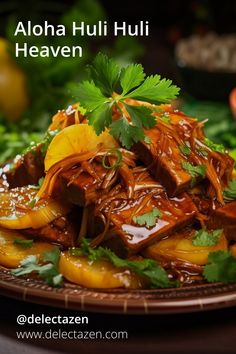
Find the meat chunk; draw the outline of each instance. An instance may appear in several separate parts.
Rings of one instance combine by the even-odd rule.
[[[66,247],[70,247],[75,246],[79,231],[79,227],[81,218],[81,213],[78,211],[77,215],[75,213],[60,217],[49,224],[41,228],[37,229],[28,229],[22,230],[25,235],[32,237],[36,239],[41,238],[57,244],[60,244]]]
[[[62,173],[59,177],[59,192],[65,199],[74,204],[81,206],[86,206],[92,204],[96,200],[103,194],[107,193],[108,189],[107,186],[111,184],[109,183],[114,176],[116,172],[114,171],[109,171],[102,166],[101,162],[93,161],[89,166],[89,170],[87,171],[80,166],[71,170]],[[54,193],[58,193],[58,189],[57,191]]]
[[[34,150],[30,151],[23,155],[15,158],[12,163],[8,163],[4,165],[1,169],[1,177],[7,181],[9,188],[21,187],[27,185],[33,184],[37,184],[39,179],[44,175],[44,159],[41,152],[41,147],[39,144]]]
[[[207,227],[214,229],[224,229],[225,236],[226,236],[228,240],[232,240],[236,241],[236,201],[234,202],[228,203],[222,207],[216,209],[209,219],[207,223]]]
[[[187,190],[191,183],[191,176],[183,169],[182,164],[184,159],[179,148],[183,141],[189,140],[190,135],[196,122],[182,115],[178,115],[171,112],[166,112],[166,118],[169,122],[163,121],[159,118],[156,126],[151,129],[146,130],[145,134],[150,138],[151,145],[144,141],[141,141],[134,145],[134,151],[139,159],[147,166],[152,174],[166,189],[170,196],[174,196],[183,191]]]
[[[190,197],[186,194],[182,194],[174,198],[169,198],[161,185],[154,181],[148,174],[144,175],[142,171],[140,174],[135,176],[136,185],[134,187],[134,192],[132,196],[128,196],[126,189],[122,185],[118,185],[105,196],[96,202],[94,214],[95,216],[95,223],[100,226],[102,222],[106,231],[107,228],[105,239],[114,239],[116,245],[116,239],[119,238],[127,249],[133,253],[140,251],[143,248],[184,226],[189,224],[194,220],[197,210]],[[158,216],[152,219],[151,225],[147,224],[136,217],[158,210]],[[113,242],[109,242],[111,245]]]
[[[231,175],[234,162],[229,155],[213,152],[204,144],[205,137],[202,131],[202,126],[196,119],[190,118],[179,112],[169,110],[165,114],[165,119],[169,119],[167,122],[161,118],[163,114],[158,113],[157,118],[157,123],[152,129],[148,129],[144,132],[151,142],[151,145],[145,141],[141,141],[134,145],[133,149],[137,156],[149,169],[152,174],[166,189],[169,196],[175,196],[191,187],[193,181],[193,177],[188,169],[183,166],[185,162],[194,166],[201,165],[206,167],[209,162],[211,166],[211,170],[206,170],[206,178],[212,177],[212,170],[215,174],[212,178],[227,186],[229,176]],[[204,176],[199,174],[197,181],[201,180]],[[214,189],[211,193],[218,193]]]
[[[44,175],[44,156],[47,147],[50,142],[58,129],[62,129],[67,126],[75,124],[76,120],[80,121],[82,118],[81,114],[77,111],[76,105],[72,106],[69,106],[67,110],[58,111],[53,118],[52,122],[46,135],[42,142],[27,152],[23,155],[17,156],[14,160],[3,165],[0,171],[0,178],[6,180],[9,188],[21,187],[26,185],[33,184],[37,184],[39,179]]]

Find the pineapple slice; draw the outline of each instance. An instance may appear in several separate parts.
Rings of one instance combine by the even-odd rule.
[[[67,214],[70,210],[70,206],[65,203],[62,204],[61,202],[51,199],[43,200],[38,203],[34,206],[32,202],[36,196],[37,190],[32,186],[26,186],[24,187],[19,187],[0,193],[0,226],[10,229],[18,229],[35,228],[39,228],[46,225],[54,220],[59,217]]]
[[[88,288],[119,288],[123,287],[128,288],[141,288],[143,285],[143,280],[139,277],[126,268],[126,270],[117,268],[109,262],[104,260],[93,262],[89,261],[87,258],[82,256],[78,257],[73,256],[68,252],[66,251],[61,254],[59,265],[59,270],[62,275],[68,280],[72,282]]]
[[[87,124],[76,124],[67,127],[63,129],[60,133],[55,136],[49,146],[47,152],[45,159],[45,168],[46,172],[55,164],[60,161],[69,156],[83,153],[87,153],[96,149],[100,147],[104,149],[110,149],[115,147],[118,145],[114,138],[109,134],[107,130],[97,136],[92,126],[90,126]]]
[[[207,262],[209,253],[221,250],[227,250],[228,246],[227,241],[224,235],[222,234],[218,242],[215,246],[211,246],[205,247],[194,246],[192,242],[192,238],[196,231],[192,230],[191,232],[187,231],[183,231],[183,233],[176,233],[165,239],[161,240],[150,246],[144,251],[144,256],[158,260],[162,258],[172,260],[180,260],[189,262],[194,264],[201,265],[205,265]]]
[[[0,228],[0,265],[9,268],[14,268],[18,267],[21,261],[30,255],[35,255],[39,258],[41,257],[42,253],[50,251],[54,245],[44,242],[34,242],[30,248],[25,248],[19,245],[14,244],[14,240],[26,240],[28,239],[19,233],[20,232]]]

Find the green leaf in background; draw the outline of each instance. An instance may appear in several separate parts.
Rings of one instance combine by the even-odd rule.
[[[236,121],[233,117],[227,102],[200,101],[187,96],[185,96],[181,108],[187,115],[198,118],[201,121],[207,119],[209,120],[205,125],[204,130],[208,138],[216,142],[216,143],[223,144],[227,148],[236,149]],[[236,156],[236,152],[232,157]]]
[[[16,125],[14,126],[11,125],[9,129],[4,123],[0,123],[0,164],[4,162],[9,160],[18,154],[20,154],[27,148],[34,145],[42,140],[43,134],[39,132],[28,132],[23,130],[24,128]]]
[[[94,24],[100,21],[109,19],[102,4],[99,0],[80,0],[75,2],[73,6],[69,7],[66,3],[55,4],[41,0],[37,1],[37,6],[28,0],[25,0],[25,8],[27,5],[27,14],[23,11],[23,7],[14,0],[8,0],[6,6],[0,3],[0,12],[6,12],[5,22],[6,20],[5,36],[14,48],[15,42],[22,46],[26,39],[21,33],[15,38],[14,33],[18,19],[31,19],[32,25],[40,23],[45,13],[50,12],[50,17],[56,23],[64,24],[66,27],[67,36],[63,37],[27,36],[27,42],[29,46],[34,45],[38,46],[45,45],[64,46],[79,45],[83,46],[83,58],[44,58],[40,57],[32,58],[27,58],[21,57],[17,58],[17,63],[25,73],[28,78],[28,88],[31,105],[22,117],[22,121],[16,124],[11,124],[7,122],[6,117],[1,116],[0,111],[0,163],[9,160],[30,146],[30,142],[36,143],[40,142],[44,133],[48,126],[53,115],[60,109],[66,108],[70,104],[75,103],[72,88],[74,83],[83,80],[86,76],[86,64],[94,59],[94,39],[88,36],[80,37],[78,41],[72,34],[72,21],[79,22],[82,18],[86,24]],[[107,53],[111,56],[116,58],[123,66],[127,66],[131,61],[143,54],[143,48],[138,39],[131,37],[126,37],[120,36],[112,42],[106,48],[106,42],[100,44],[100,50]],[[7,14],[13,12],[19,16]],[[13,60],[15,60],[13,49],[12,53]],[[6,11],[7,7],[12,11]]]

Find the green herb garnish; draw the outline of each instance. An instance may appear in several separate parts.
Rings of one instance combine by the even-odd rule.
[[[107,152],[105,156],[103,157],[102,162],[102,166],[106,169],[113,169],[117,168],[121,165],[122,159],[122,154],[120,150],[118,149],[112,149],[111,151]],[[116,158],[116,160],[114,164],[112,165],[107,165],[106,163],[106,159],[110,156],[115,156]]]
[[[34,241],[29,239],[30,240],[20,239],[15,239],[13,242],[13,244],[19,246],[23,248],[31,248],[33,244]]]
[[[35,205],[37,200],[35,199],[37,198],[35,198],[31,199],[27,204],[27,207],[30,208],[32,208],[33,209]]]
[[[229,200],[230,201],[236,199],[236,179],[234,179],[229,182],[228,188],[225,189],[223,193],[224,197],[225,200]]]
[[[197,153],[201,156],[205,157],[208,156],[208,152],[207,151],[204,147],[200,146],[198,147],[197,148]]]
[[[182,154],[186,156],[189,156],[191,152],[191,151],[190,147],[185,144],[181,144],[183,145],[179,145],[179,149]]]
[[[165,112],[165,113],[162,114],[157,117],[162,120],[164,123],[169,124],[170,123],[170,119],[169,114]]]
[[[58,264],[60,256],[60,252],[59,248],[55,246],[52,250],[43,254],[43,260],[46,264],[42,265],[38,263],[38,259],[36,255],[31,255],[27,257],[21,262],[19,267],[10,272],[15,276],[21,276],[33,273],[36,273],[41,278],[48,284],[52,286],[58,286],[62,285],[63,280],[63,276],[59,273],[58,268]]]
[[[152,287],[159,288],[164,288],[176,286],[179,284],[169,280],[168,275],[164,269],[155,261],[151,259],[145,259],[141,261],[132,261],[127,259],[123,259],[119,257],[113,252],[110,249],[101,247],[101,246],[96,249],[90,248],[89,241],[84,238],[81,243],[81,248],[70,248],[69,251],[71,255],[76,256],[87,256],[89,260],[94,262],[102,259],[106,259],[110,261],[115,267],[122,268],[128,268],[140,275],[148,278]]]
[[[47,131],[47,132],[40,144],[41,146],[41,152],[42,156],[45,156],[48,149],[48,147],[52,140],[59,132],[59,130],[55,130],[53,131]]]
[[[45,178],[43,177],[41,177],[38,181],[38,185],[40,189],[43,184]]]
[[[205,279],[209,282],[223,282],[227,283],[236,282],[236,259],[232,254],[230,251],[224,251],[220,250],[222,251],[213,252],[209,253],[208,259],[208,263],[204,268],[203,274]]]
[[[186,161],[184,161],[183,163],[182,161],[182,166],[185,171],[189,173],[192,178],[191,186],[194,186],[196,182],[196,178],[200,176],[204,177],[206,172],[206,166],[204,165],[197,165],[195,166],[190,163]]]
[[[36,144],[37,143],[31,143],[29,147],[25,149],[22,153],[22,155],[25,155],[30,152],[33,153],[35,153],[38,146],[40,146],[41,152],[42,155],[45,156],[48,149],[48,147],[54,137],[58,134],[59,130],[50,130],[52,131],[47,131],[42,140]]]
[[[135,106],[126,103],[126,99],[133,99],[156,104],[165,103],[176,97],[180,89],[172,84],[172,80],[161,79],[160,75],[146,76],[142,65],[138,64],[131,64],[124,68],[119,67],[113,59],[109,59],[106,55],[99,53],[96,57],[93,63],[89,68],[91,81],[84,81],[74,88],[74,94],[87,113],[89,124],[93,126],[98,135],[108,127],[112,135],[122,143],[122,145],[129,149],[134,143],[145,139],[144,128],[152,128],[156,123],[156,117],[152,115],[153,109],[139,105]],[[112,111],[115,107],[120,113],[120,118],[113,122],[112,119]]]
[[[194,246],[205,247],[215,246],[218,242],[220,237],[221,236],[223,231],[222,229],[218,229],[211,232],[209,232],[205,229],[200,229],[202,230],[197,231],[193,237],[192,242]]]
[[[134,216],[133,219],[134,223],[145,226],[148,228],[152,227],[156,225],[157,218],[161,217],[161,213],[159,209],[158,208],[154,208],[153,210],[142,215],[138,216]]]
[[[204,141],[205,145],[206,145],[212,150],[217,152],[224,153],[225,151],[225,149],[223,145],[221,144],[214,143],[214,142],[207,138],[205,138]]]
[[[151,144],[152,142],[151,138],[149,136],[145,135],[144,140],[145,143],[147,144]]]

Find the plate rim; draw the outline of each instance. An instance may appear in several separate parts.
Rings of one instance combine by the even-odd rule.
[[[135,290],[115,289],[87,289],[71,283],[65,282],[64,288],[52,288],[40,280],[31,278],[18,278],[12,275],[6,268],[0,267],[0,294],[7,297],[37,304],[73,310],[98,313],[147,315],[148,314],[170,314],[194,312],[218,309],[236,305],[236,284],[225,284],[219,283],[192,285],[175,289]]]

